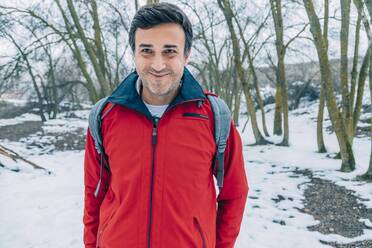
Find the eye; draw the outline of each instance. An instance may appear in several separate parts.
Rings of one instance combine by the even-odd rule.
[[[178,52],[174,49],[168,49],[164,50],[164,53],[168,55],[172,55],[177,53]]]
[[[152,52],[153,51],[149,48],[143,48],[142,50],[141,48],[141,53],[147,54],[151,54]]]

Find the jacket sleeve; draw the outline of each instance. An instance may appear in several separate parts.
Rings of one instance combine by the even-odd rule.
[[[226,148],[224,161],[225,165],[225,169],[224,182],[217,199],[218,207],[217,212],[216,235],[216,248],[233,248],[237,237],[239,233],[248,192],[248,183],[244,167],[244,163],[241,138],[232,121],[231,125],[231,129]]]
[[[97,233],[99,224],[99,216],[100,206],[103,200],[104,196],[101,192],[97,197],[93,196],[100,177],[100,157],[96,150],[94,145],[94,141],[88,128],[86,139],[86,145],[84,163],[84,214],[83,218],[84,228],[84,242],[85,248],[95,248],[96,246]],[[102,181],[102,186],[104,185]]]

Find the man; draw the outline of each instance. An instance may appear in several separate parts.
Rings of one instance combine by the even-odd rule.
[[[226,248],[233,247],[239,232],[248,190],[247,180],[245,175],[240,136],[232,123],[224,157],[225,169],[224,182],[217,199],[212,170],[212,164],[216,148],[216,143],[213,135],[214,123],[211,105],[201,87],[185,67],[190,55],[192,39],[192,30],[190,22],[183,12],[176,6],[168,3],[143,6],[136,14],[132,22],[128,40],[134,53],[136,72],[130,74],[108,99],[109,103],[104,107],[101,131],[104,150],[110,168],[110,172],[100,170],[101,159],[96,150],[92,136],[88,129],[85,159],[85,184],[84,239],[85,247],[117,248],[128,247],[168,248],[215,247]],[[101,177],[104,179],[101,188],[96,197],[94,194]]]

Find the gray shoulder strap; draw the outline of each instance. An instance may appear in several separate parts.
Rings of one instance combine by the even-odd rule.
[[[89,117],[89,129],[95,144],[95,147],[98,153],[99,154],[103,153],[103,149],[101,131],[101,113],[107,103],[107,97],[104,98],[100,99],[93,107],[90,112]]]
[[[217,149],[216,153],[215,162],[215,168],[217,164],[217,176],[216,174],[217,181],[217,185],[221,187],[223,186],[224,170],[224,154],[226,147],[227,142],[230,132],[231,118],[231,114],[229,109],[225,102],[222,99],[212,95],[207,95],[208,99],[211,104],[214,116],[214,128],[215,128],[214,132]]]
[[[95,190],[94,195],[96,197],[98,197],[100,190],[103,177],[103,173],[104,167],[109,171],[110,170],[104,150],[101,131],[101,127],[102,121],[105,115],[111,110],[114,105],[114,103],[103,115],[102,112],[105,107],[106,106],[108,97],[105,97],[97,102],[93,107],[89,115],[89,129],[92,137],[98,154],[100,154],[100,177]]]

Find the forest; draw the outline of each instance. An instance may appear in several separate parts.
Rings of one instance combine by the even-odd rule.
[[[245,161],[250,190],[242,227],[236,247],[276,247],[280,241],[286,247],[372,247],[372,8],[372,0],[266,0],[254,1],[232,0],[174,0],[169,2],[179,6],[191,19],[194,35],[190,61],[187,66],[205,90],[216,94],[226,102],[243,140]],[[128,74],[134,70],[133,56],[128,39],[131,20],[141,6],[159,1],[123,0],[46,0],[20,1],[2,0],[0,4],[0,189],[0,221],[7,224],[0,227],[0,242],[10,247],[81,247],[82,229],[81,223],[83,162],[86,130],[89,110],[98,100],[111,94]],[[50,199],[60,210],[58,220],[49,229],[45,221],[57,214],[48,203]],[[32,223],[41,226],[34,230],[29,226],[20,228],[21,220],[29,217]],[[50,197],[52,190],[66,196],[67,205],[59,206],[64,202],[56,196]],[[266,237],[262,235],[268,229],[273,233]],[[71,235],[70,240],[63,240],[63,234]],[[39,216],[40,208],[49,210]],[[63,233],[53,234],[67,227]],[[45,233],[35,238],[36,232]]]

